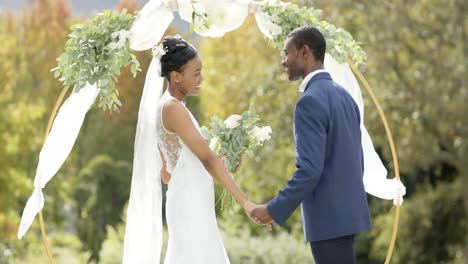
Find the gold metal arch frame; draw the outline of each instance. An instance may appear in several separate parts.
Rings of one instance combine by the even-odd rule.
[[[354,73],[365,87],[371,98],[379,114],[384,126],[391,150],[395,173],[395,179],[400,180],[399,166],[398,161],[397,154],[393,138],[387,119],[381,106],[374,92],[365,78],[354,63],[349,57],[346,57],[346,61],[349,65]],[[385,264],[389,264],[391,259],[395,244],[397,235],[399,222],[400,206],[395,206],[395,212],[393,229],[390,243],[385,260]],[[50,116],[49,119],[44,138],[44,143],[50,131],[54,119],[59,107],[61,104],[69,88],[65,87],[62,91],[57,100]],[[50,264],[54,264],[55,263],[47,241],[46,231],[44,225],[42,210],[39,213],[40,228],[43,242]]]
[[[58,109],[62,102],[69,88],[70,87],[66,86],[62,90],[55,104],[51,114],[48,121],[47,127],[45,133],[43,144],[44,145],[48,135],[51,129],[52,124],[58,110]],[[53,264],[55,263],[51,252],[47,241],[46,231],[45,230],[43,218],[42,209],[39,212],[39,219],[40,227],[42,238],[48,258],[50,263]]]
[[[396,149],[394,143],[393,137],[386,117],[380,104],[378,101],[376,96],[368,82],[353,62],[346,56],[346,61],[350,66],[352,70],[362,83],[366,89],[370,96],[373,102],[376,107],[385,128],[391,150],[395,172],[395,177],[399,182],[400,178],[399,167]],[[396,205],[395,208],[395,213],[394,222],[391,241],[387,253],[385,264],[391,263],[390,262],[396,240],[398,229],[399,222],[400,206]]]

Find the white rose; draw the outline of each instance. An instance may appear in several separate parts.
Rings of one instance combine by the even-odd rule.
[[[269,29],[272,36],[277,36],[281,34],[282,33],[282,29],[279,25],[272,23],[271,22],[270,28],[271,29]]]
[[[131,32],[127,30],[121,30],[119,34],[119,37],[126,40],[129,39],[130,39],[131,36]]]
[[[130,38],[130,33],[131,35],[130,31],[125,30],[122,30],[114,32],[111,34],[112,39],[113,38],[117,38],[126,40],[126,39]]]
[[[113,50],[118,49],[119,49],[125,46],[127,39],[129,39],[130,35],[130,31],[124,30],[120,30],[122,31],[113,32],[110,36],[114,39],[118,39],[116,43],[115,41],[108,44],[108,47]]]
[[[108,47],[112,50],[118,49],[119,47],[118,43],[114,42],[112,42],[108,44]]]
[[[219,138],[217,137],[215,137],[211,139],[210,142],[209,146],[210,148],[211,149],[216,152],[217,152],[217,148],[219,147]]]
[[[262,12],[256,14],[257,20],[259,20],[260,24],[258,25],[263,33],[267,35],[270,39],[282,33],[282,28],[276,23],[279,19],[277,15],[270,16],[266,13]]]
[[[248,134],[249,134],[249,136],[258,140],[261,130],[258,126],[256,126],[254,127],[250,130]]]
[[[270,133],[271,135],[272,130],[270,126],[265,126],[260,129],[258,137],[259,141],[262,142],[270,139],[271,138]]]
[[[231,116],[227,118],[224,122],[227,128],[232,129],[237,127],[241,124],[239,122],[242,118],[242,116],[240,115],[231,115]]]
[[[120,33],[120,31],[115,31],[117,32],[113,32],[111,35],[111,38],[115,39],[119,37]]]
[[[159,59],[166,54],[166,51],[163,46],[162,43],[159,43],[159,44],[153,47],[152,50],[153,57],[159,58]]]

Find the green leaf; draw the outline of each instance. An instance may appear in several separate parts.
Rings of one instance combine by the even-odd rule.
[[[294,29],[301,26],[308,25],[318,28],[324,35],[327,40],[328,51],[338,61],[343,62],[347,53],[352,58],[351,54],[364,53],[359,44],[354,41],[350,33],[325,21],[320,21],[320,18],[322,11],[318,9],[300,7],[294,4],[289,4],[284,6],[278,2],[269,2],[263,6],[261,10],[272,18],[273,23],[280,26],[282,30],[281,34],[277,35],[273,37],[272,44],[279,49],[282,49],[284,41],[289,33]],[[367,58],[364,56],[354,56],[354,61],[358,64],[364,62]]]
[[[121,67],[131,64],[132,73],[135,77],[139,69],[139,63],[132,51],[129,47],[128,42],[121,48],[117,50],[109,50],[107,45],[112,42],[111,33],[123,30],[128,30],[132,24],[135,17],[124,10],[120,13],[107,10],[101,14],[89,20],[85,23],[72,26],[72,31],[69,35],[69,39],[66,43],[65,51],[57,58],[58,66],[53,69],[55,78],[58,78],[66,86],[73,86],[75,91],[84,87],[87,82],[91,84],[98,83],[101,90],[99,96],[99,107],[105,110],[115,110],[122,104],[118,98],[118,92],[115,88],[115,76],[119,76]]]

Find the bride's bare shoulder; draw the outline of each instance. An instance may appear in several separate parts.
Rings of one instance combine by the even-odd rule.
[[[162,107],[162,115],[164,124],[167,128],[171,128],[173,130],[176,123],[180,123],[181,122],[183,123],[191,121],[188,111],[184,105],[179,101],[175,99],[170,99],[166,101]]]
[[[177,114],[179,115],[184,113],[187,114],[187,110],[183,104],[183,103],[174,98],[169,98],[162,106],[162,112],[164,116],[172,116]]]

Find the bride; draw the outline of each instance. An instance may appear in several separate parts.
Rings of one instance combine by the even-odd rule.
[[[201,134],[198,122],[187,108],[184,102],[188,96],[196,96],[200,91],[203,78],[201,73],[202,67],[202,62],[196,49],[180,37],[166,36],[160,43],[160,50],[153,60],[160,58],[160,75],[168,81],[168,88],[162,95],[156,105],[155,135],[157,146],[162,163],[160,178],[168,187],[166,195],[166,214],[168,230],[168,246],[164,262],[166,264],[179,264],[183,263],[200,264],[221,264],[229,262],[217,225],[215,209],[213,178],[217,180],[226,191],[230,193],[249,215],[255,206],[239,188],[225,168],[222,160],[211,150]],[[159,263],[159,255],[161,243],[161,229],[154,231],[153,221],[139,224],[135,223],[140,221],[133,212],[139,206],[131,196],[138,195],[134,185],[135,179],[132,179],[132,189],[128,212],[127,224],[124,247],[124,263]],[[147,238],[145,243],[145,230],[152,230],[159,238]],[[144,257],[143,248],[147,248],[156,254]],[[160,213],[155,218],[156,222],[160,221]],[[158,71],[150,66],[148,73],[153,70]],[[142,236],[141,240],[138,235]]]

